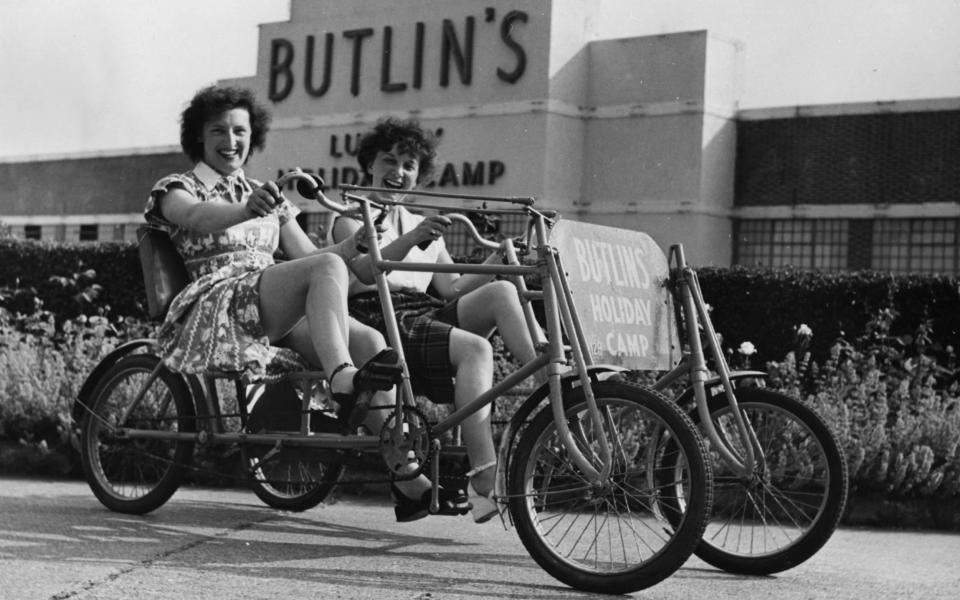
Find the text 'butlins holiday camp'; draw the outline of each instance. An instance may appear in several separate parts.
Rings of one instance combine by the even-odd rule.
[[[612,354],[625,354],[633,356],[646,356],[650,349],[650,341],[633,326],[652,327],[652,299],[630,294],[630,290],[648,289],[652,283],[643,262],[646,252],[643,247],[634,247],[596,240],[573,239],[580,280],[586,283],[599,284],[601,292],[588,294],[589,306],[578,308],[589,311],[594,322],[625,326],[622,330],[608,332],[604,340],[607,351]]]
[[[575,303],[591,353],[596,360],[638,369],[659,368],[668,363],[672,348],[668,337],[669,321],[667,294],[662,285],[667,273],[666,259],[657,244],[644,233],[577,222],[563,221],[554,228],[550,240],[558,249],[566,271]]]

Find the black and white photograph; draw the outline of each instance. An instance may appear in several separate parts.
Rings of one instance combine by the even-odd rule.
[[[0,600],[259,599],[313,598],[441,600],[634,598],[951,599],[960,585],[960,0],[164,0],[0,0],[0,594]]]

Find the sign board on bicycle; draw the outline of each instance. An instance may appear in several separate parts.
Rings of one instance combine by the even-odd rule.
[[[550,243],[557,249],[569,282],[573,298],[594,363],[614,364],[636,370],[664,370],[672,368],[679,358],[676,328],[673,321],[673,304],[665,284],[669,277],[669,267],[666,256],[654,240],[645,233],[580,222],[563,220],[555,225],[550,235]]]

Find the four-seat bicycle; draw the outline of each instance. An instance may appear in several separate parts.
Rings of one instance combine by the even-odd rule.
[[[362,457],[379,456],[389,477],[412,477],[426,470],[434,483],[432,510],[436,509],[443,443],[460,422],[543,369],[548,380],[517,407],[500,436],[495,495],[532,558],[552,576],[576,589],[608,593],[627,593],[650,587],[672,574],[694,552],[721,568],[739,572],[776,572],[805,560],[824,544],[837,525],[846,492],[846,469],[835,440],[819,417],[799,402],[763,388],[761,372],[731,373],[723,360],[697,282],[679,247],[671,250],[671,265],[645,272],[674,312],[682,358],[651,388],[627,381],[625,366],[598,363],[560,252],[550,237],[572,224],[534,207],[533,199],[410,192],[422,196],[481,201],[501,207],[470,209],[522,217],[528,224],[523,242],[485,240],[457,206],[418,204],[418,208],[439,210],[464,227],[484,248],[504,254],[503,264],[425,264],[386,261],[380,256],[372,212],[391,208],[389,202],[373,202],[356,193],[377,189],[343,186],[341,204],[325,198],[316,179],[295,171],[277,181],[281,186],[295,182],[300,194],[363,220],[387,326],[387,341],[403,358],[385,274],[389,270],[444,270],[504,277],[516,284],[534,340],[543,332],[537,356],[471,402],[433,424],[416,405],[406,365],[394,404],[381,430],[344,434],[333,417],[322,371],[296,371],[253,382],[242,373],[180,374],[165,368],[151,340],[134,340],[109,353],[86,379],[74,409],[85,476],[96,497],[112,511],[140,514],[155,510],[171,497],[191,467],[195,446],[238,449],[243,469],[256,495],[275,508],[305,510],[321,502],[340,481],[346,467]],[[140,247],[151,310],[158,317],[185,279],[168,239],[146,230]],[[282,409],[259,402],[265,389],[287,389]],[[671,400],[662,394],[686,376],[690,386]],[[236,412],[225,409],[223,385],[236,397]],[[704,353],[705,340],[717,377],[710,378]],[[534,304],[544,315],[539,324]]]

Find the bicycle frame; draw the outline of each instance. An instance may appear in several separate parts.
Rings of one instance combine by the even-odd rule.
[[[677,365],[657,380],[652,387],[658,391],[664,391],[673,383],[688,375],[693,390],[702,430],[722,459],[739,475],[745,477],[753,473],[755,466],[763,460],[762,451],[753,429],[743,416],[738,406],[729,370],[706,306],[695,270],[688,265],[681,244],[670,247],[669,258],[674,299],[677,304],[677,323],[681,339],[686,335],[688,348]],[[703,347],[704,338],[717,371],[717,377],[724,391],[741,438],[752,442],[744,445],[744,457],[739,457],[717,430],[710,416],[706,392],[706,384],[710,378]]]
[[[378,247],[371,209],[404,202],[371,201],[355,192],[395,191],[370,187],[342,186],[342,197],[358,203],[375,269],[375,278],[387,329],[387,341],[401,356],[403,375],[394,407],[398,410],[413,403],[412,385],[404,357],[386,276],[392,270],[441,272],[508,276],[519,291],[526,323],[538,352],[537,356],[475,399],[451,413],[432,428],[439,435],[451,430],[475,413],[541,369],[546,368],[549,400],[560,439],[585,478],[597,484],[611,473],[613,459],[612,450],[605,439],[594,450],[599,461],[591,461],[581,450],[564,416],[562,379],[576,378],[582,388],[591,418],[612,426],[609,419],[601,416],[593,392],[589,369],[593,366],[559,253],[548,242],[548,223],[553,220],[546,213],[533,209],[531,198],[481,196],[412,191],[408,195],[480,200],[514,205],[521,207],[495,211],[504,214],[521,214],[530,218],[532,224],[527,231],[528,237],[532,236],[537,255],[536,265],[521,264],[512,239],[497,243],[483,239],[471,222],[463,214],[451,213],[446,216],[463,224],[474,239],[487,248],[502,251],[506,259],[503,265],[418,263],[384,260]],[[139,429],[117,428],[114,434],[133,439],[179,439],[204,443],[256,443],[342,450],[377,451],[382,443],[379,435],[344,435],[310,431],[308,411],[311,392],[324,375],[319,371],[286,374],[286,379],[298,382],[302,390],[303,412],[298,432],[269,433],[229,432],[222,427],[213,376],[205,377],[207,392],[204,396],[201,420],[214,422],[195,432],[160,432]],[[358,212],[318,194],[317,199],[328,209],[353,216]],[[544,302],[546,340],[530,304],[534,298]],[[301,178],[314,187],[316,183],[304,172],[290,172],[276,182],[282,187]],[[541,280],[542,291],[530,291],[524,280],[529,274]],[[400,440],[403,434],[403,420],[395,419],[393,434]],[[498,462],[498,488],[503,481],[504,461]],[[431,206],[418,203],[417,207],[451,211],[450,206]],[[498,453],[502,458],[508,450],[506,435]],[[197,395],[199,385],[190,377],[190,389]],[[434,441],[430,452],[439,453],[438,442]],[[238,402],[242,397],[242,383],[238,383]],[[156,377],[163,365],[158,365],[151,379]],[[247,408],[239,402],[242,417]],[[132,411],[139,401],[134,401],[127,411]],[[570,344],[563,344],[565,334]]]
[[[395,192],[375,187],[343,186],[342,198],[358,203],[365,228],[367,245],[375,267],[375,278],[387,329],[387,342],[404,358],[386,275],[390,270],[439,272],[510,276],[520,295],[528,328],[535,342],[543,341],[529,302],[532,298],[541,298],[544,303],[546,319],[546,343],[536,343],[541,352],[536,357],[487,391],[441,420],[433,429],[438,435],[449,430],[543,367],[547,369],[550,402],[560,438],[574,461],[588,479],[598,482],[608,475],[612,467],[612,452],[606,442],[600,444],[601,469],[597,469],[579,449],[563,415],[563,401],[560,381],[564,366],[568,366],[566,352],[570,350],[592,419],[603,423],[592,390],[587,368],[590,364],[564,273],[560,268],[558,255],[547,242],[547,217],[531,207],[532,199],[448,194],[412,191],[408,195],[471,199],[522,205],[520,212],[532,218],[538,256],[536,266],[520,265],[512,240],[506,238],[502,245],[484,240],[465,216],[454,213],[447,216],[465,225],[474,239],[491,250],[502,248],[508,265],[422,263],[384,260],[378,246],[372,208],[384,209],[404,202],[380,201],[374,202],[354,192]],[[396,401],[397,411],[413,399],[409,373],[404,360],[403,382]],[[542,283],[542,292],[530,293],[523,279],[523,275],[536,275]],[[401,436],[403,424],[399,419],[395,421],[395,435]],[[419,208],[451,209],[447,207],[417,204]],[[564,331],[572,343],[568,346],[562,343]]]
[[[824,421],[798,400],[772,390],[734,386],[742,377],[763,378],[763,372],[729,370],[695,273],[678,244],[665,256],[646,234],[587,224],[557,225],[555,213],[533,209],[531,199],[410,191],[407,195],[481,200],[512,205],[498,210],[416,204],[418,208],[436,209],[464,226],[481,246],[504,255],[502,266],[489,257],[483,264],[436,264],[385,260],[379,246],[373,209],[386,210],[406,202],[366,198],[358,192],[396,192],[380,188],[341,186],[343,205],[322,195],[320,182],[301,172],[290,172],[276,182],[281,187],[296,181],[299,194],[362,222],[373,271],[365,280],[375,282],[388,342],[400,356],[402,371],[395,400],[374,409],[395,411],[375,434],[346,432],[325,406],[329,391],[323,370],[294,371],[256,381],[236,372],[179,373],[166,370],[151,339],[133,340],[112,351],[97,365],[80,390],[73,413],[83,415],[78,444],[84,471],[93,493],[109,510],[142,515],[164,504],[182,482],[195,444],[238,444],[244,479],[269,507],[303,511],[318,505],[339,483],[345,466],[378,454],[390,476],[414,477],[429,462],[433,492],[419,500],[416,517],[439,512],[441,438],[536,372],[546,372],[546,380],[517,407],[499,441],[493,500],[505,507],[530,555],[551,575],[577,589],[610,593],[632,592],[653,585],[680,567],[693,550],[707,563],[737,573],[769,574],[790,568],[812,556],[833,532],[843,511],[848,475],[840,446]],[[534,358],[433,425],[417,410],[386,274],[394,270],[476,275],[471,284],[483,284],[495,275],[509,279],[515,287],[535,351]],[[464,210],[523,216],[527,221],[523,250],[509,238],[498,243],[482,239]],[[650,388],[609,377],[630,368],[664,373]],[[223,410],[217,388],[228,380],[236,387],[237,411]],[[636,301],[635,320],[623,313],[603,312],[603,302]],[[690,384],[670,402],[661,394],[683,379]],[[607,256],[623,251],[620,276]],[[543,302],[544,318],[538,323],[531,302]],[[792,461],[791,444],[810,459]],[[460,441],[454,441],[449,457],[460,460]],[[527,277],[537,277],[540,291],[527,289]],[[572,261],[569,281],[560,252]],[[422,467],[408,473],[412,454]],[[130,440],[154,440],[156,444],[128,444]],[[609,266],[610,273],[597,277],[597,269]],[[583,322],[574,302],[584,303]],[[714,495],[715,470],[721,491]]]

